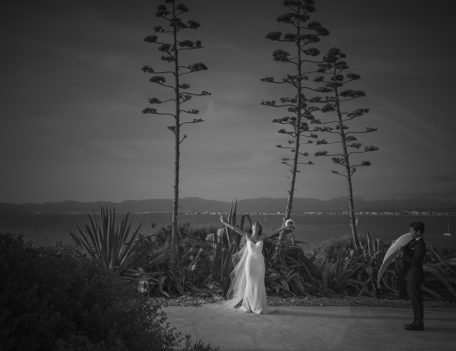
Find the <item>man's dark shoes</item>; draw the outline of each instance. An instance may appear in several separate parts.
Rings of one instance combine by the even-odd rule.
[[[417,324],[411,323],[413,324],[407,324],[405,327],[405,329],[409,330],[418,331],[423,331],[424,329],[424,324],[420,323],[422,324]]]

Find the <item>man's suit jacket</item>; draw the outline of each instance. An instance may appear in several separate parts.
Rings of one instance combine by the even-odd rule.
[[[420,283],[424,281],[424,277],[423,264],[425,255],[426,247],[424,240],[420,238],[421,239],[415,240],[404,248],[405,258],[406,256],[405,278],[406,281],[412,283]]]

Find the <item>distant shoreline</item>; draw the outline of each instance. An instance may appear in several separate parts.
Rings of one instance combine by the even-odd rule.
[[[79,215],[99,212],[101,207],[113,208],[119,213],[146,214],[171,214],[174,202],[170,199],[150,199],[148,200],[130,200],[119,202],[98,201],[90,202],[65,201],[61,202],[34,203],[14,204],[0,202],[0,215],[39,214],[63,214],[67,215],[72,214]],[[359,197],[355,199],[355,209],[358,215],[456,215],[456,202],[433,199],[415,198],[406,199],[374,200],[370,201]],[[261,214],[266,215],[283,215],[287,201],[287,198],[264,198],[246,199],[229,202],[203,199],[196,197],[185,197],[179,199],[179,215],[194,214],[214,214],[227,213],[232,206],[236,204],[237,213]],[[298,215],[346,215],[348,207],[346,198],[341,197],[328,200],[321,200],[309,198],[295,198],[293,202],[293,214]]]

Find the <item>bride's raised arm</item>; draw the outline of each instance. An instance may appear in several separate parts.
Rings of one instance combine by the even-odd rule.
[[[285,227],[280,227],[282,228],[277,228],[277,229],[272,231],[272,232],[265,234],[264,235],[263,240],[265,240],[277,234],[280,234],[285,231],[289,229]]]
[[[293,231],[294,230],[294,226],[292,225],[288,225],[275,229],[277,230],[273,230],[271,233],[267,234],[264,235],[264,240],[277,234],[280,234],[280,238],[282,238],[283,235]]]
[[[234,226],[226,222],[223,216],[224,215],[220,215],[220,220],[222,224],[231,229],[238,234],[242,236],[247,236],[245,237],[249,238],[249,234]]]

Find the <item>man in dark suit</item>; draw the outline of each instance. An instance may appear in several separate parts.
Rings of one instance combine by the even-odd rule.
[[[410,226],[410,232],[414,238],[411,243],[404,248],[404,254],[406,263],[405,270],[405,278],[407,286],[407,291],[413,310],[413,322],[404,326],[408,330],[424,330],[423,315],[423,303],[421,295],[421,286],[424,280],[423,262],[425,256],[426,246],[423,237],[425,227],[422,222],[413,222]]]

